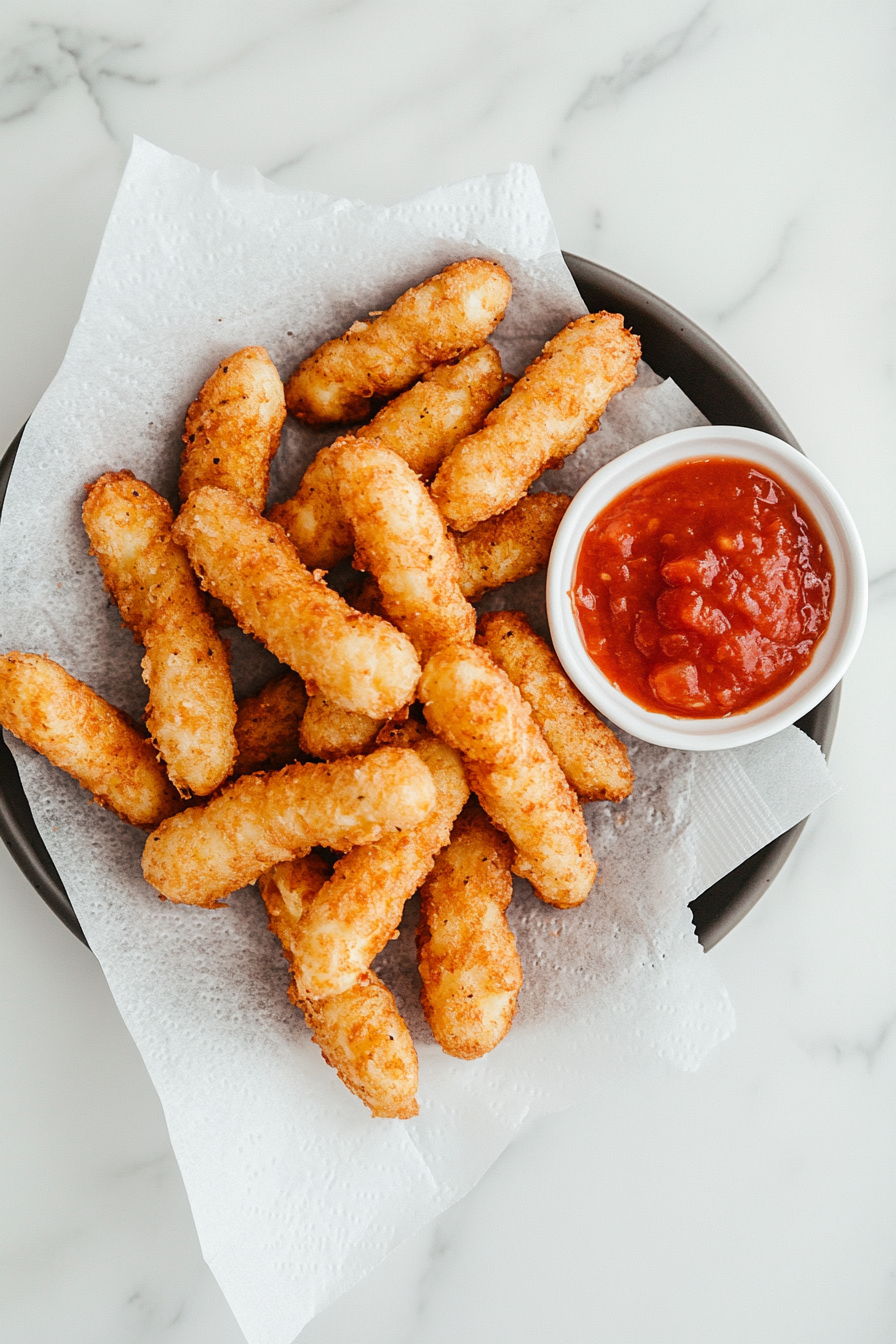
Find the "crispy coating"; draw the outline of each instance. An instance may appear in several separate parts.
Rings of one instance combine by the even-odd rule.
[[[439,366],[404,393],[385,405],[369,424],[356,431],[356,439],[378,439],[382,446],[396,453],[423,479],[430,479],[445,456],[460,439],[479,429],[488,411],[495,405],[506,383],[497,351],[488,343],[455,363]],[[339,498],[335,467],[336,460],[347,439],[342,438],[321,450],[307,469],[295,496],[269,509],[267,516],[284,528],[308,568],[329,569],[353,553],[353,535]]]
[[[419,1113],[415,1097],[418,1073],[417,1059],[410,1034],[390,991],[372,971],[366,982],[328,1000],[309,1001],[301,999],[291,983],[290,996],[301,1009],[326,1062],[336,1069],[342,1082],[368,1106],[374,1116],[385,1118],[408,1118]],[[270,928],[279,938],[294,975],[293,937],[299,922],[330,875],[331,867],[319,854],[313,852],[304,857],[278,864],[259,877],[259,888],[268,911]]]
[[[261,770],[277,770],[296,761],[300,753],[299,732],[309,698],[300,677],[290,671],[266,684],[257,694],[238,701],[235,733],[238,753],[232,774],[237,776]]]
[[[436,794],[431,775],[417,754],[405,749],[387,747],[368,755],[326,764],[294,764],[276,773],[246,775],[227,785],[215,798],[164,823],[149,837],[142,859],[145,879],[167,900],[212,908],[232,892],[257,878],[266,868],[321,845],[342,850],[361,844],[370,844],[391,833],[401,833],[425,820],[435,806]]]
[[[374,972],[369,971],[366,983],[324,1000],[301,1002],[305,1017],[326,1062],[335,1068],[341,1080],[369,1109],[376,1118],[410,1119],[419,1113],[416,1095],[418,1076],[417,1056],[409,1030],[398,1009],[394,996]]]
[[[595,428],[611,397],[634,381],[640,354],[640,340],[625,328],[622,315],[603,312],[574,320],[544,346],[543,353],[529,366],[506,400],[488,414],[483,429],[459,443],[445,459],[432,485],[433,496],[451,528],[463,532],[514,505],[544,470],[559,463],[577,448]]]
[[[346,444],[338,458],[338,486],[343,507],[351,523],[355,538],[355,567],[372,572],[378,583],[383,607],[393,622],[410,638],[423,659],[445,644],[472,641],[475,633],[475,613],[459,589],[460,568],[456,548],[425,486],[403,460],[372,440],[364,443]]]
[[[467,532],[454,534],[461,566],[460,589],[469,601],[476,602],[485,592],[530,575],[546,568],[556,532],[570,502],[570,495],[541,492],[523,498],[507,511],[480,523]]]
[[[230,775],[236,753],[234,730],[236,711],[226,650],[209,615],[184,551],[172,538],[173,513],[167,501],[129,471],[104,473],[89,490],[82,517],[106,587],[136,639],[144,644],[143,676],[150,690],[146,724],[178,791],[208,795]]]
[[[298,418],[310,424],[358,421],[366,416],[371,398],[399,393],[430,370],[481,346],[500,322],[510,298],[511,283],[505,271],[497,264],[479,258],[458,262],[401,295],[390,308],[367,322],[356,322],[342,337],[326,342],[301,363],[288,380],[285,391],[287,408]]]
[[[282,382],[264,347],[247,347],[222,360],[187,411],[179,488],[182,503],[193,490],[208,485],[233,490],[262,511],[269,486],[270,463],[278,447],[286,411]]]
[[[496,1047],[510,1028],[523,978],[519,955],[505,913],[512,896],[511,865],[514,851],[506,836],[497,831],[477,804],[469,802],[453,828],[450,843],[441,851],[423,887],[417,942],[423,1010],[436,1040],[448,1054],[465,1059],[476,1059]]]
[[[141,733],[129,717],[47,657],[14,651],[0,658],[0,724],[73,777],[93,794],[95,801],[134,826],[150,829],[179,810],[180,803],[150,740]]]
[[[295,934],[294,947],[297,992],[302,999],[324,999],[364,982],[371,963],[397,930],[405,903],[430,871],[435,855],[448,841],[453,823],[470,793],[458,753],[428,735],[415,742],[411,752],[428,768],[435,783],[437,802],[431,814],[413,829],[352,850],[336,863],[332,878],[323,887]],[[409,727],[408,741],[416,734],[416,725]]]
[[[529,880],[540,898],[557,907],[577,906],[585,900],[598,872],[589,845],[582,809],[558,762],[532,718],[531,710],[511,681],[482,648],[475,646],[449,646],[433,656],[425,667],[418,692],[428,722],[440,737],[463,753],[469,782],[492,821],[508,834],[516,850],[513,871]]]
[[[567,778],[581,799],[619,801],[631,794],[634,778],[625,746],[599,718],[589,703],[568,678],[552,650],[533,630],[523,612],[501,611],[483,615],[479,620],[477,641],[506,673],[530,705],[535,720],[558,759]]]
[[[310,697],[302,722],[299,739],[302,750],[312,757],[326,761],[339,759],[344,756],[362,754],[375,744],[377,736],[385,721],[338,708],[320,695]]]
[[[356,612],[316,574],[312,575],[303,565],[281,527],[262,518],[254,508],[232,492],[206,487],[191,494],[173,528],[173,537],[187,548],[190,560],[205,586],[232,610],[241,628],[262,641],[281,661],[301,675],[310,694],[320,693],[340,708],[387,719],[413,698],[420,668],[414,649],[407,637],[382,619]]]

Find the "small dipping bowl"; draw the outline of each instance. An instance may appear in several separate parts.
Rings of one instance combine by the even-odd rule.
[[[857,529],[840,496],[815,465],[787,443],[762,431],[730,426],[707,426],[673,432],[639,445],[604,466],[581,487],[564,516],[553,545],[547,576],[547,612],[556,653],[571,680],[602,715],[635,737],[660,746],[694,750],[718,750],[759,741],[792,724],[818,704],[840,682],[859,646],[867,617],[867,565]],[[614,685],[591,659],[582,637],[572,599],[575,572],[584,535],[596,517],[622,493],[661,470],[689,461],[714,458],[740,459],[776,475],[809,510],[827,544],[834,569],[834,598],[827,629],[816,646],[809,664],[788,683],[749,710],[715,718],[680,717],[641,706]]]

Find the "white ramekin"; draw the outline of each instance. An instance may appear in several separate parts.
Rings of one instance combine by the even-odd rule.
[[[604,466],[581,487],[567,511],[554,541],[547,576],[547,611],[556,652],[567,673],[596,709],[632,735],[657,745],[695,750],[715,750],[759,741],[792,724],[821,701],[840,682],[860,643],[867,614],[867,567],[858,532],[840,496],[822,474],[803,454],[770,434],[740,427],[710,426],[672,432],[638,446]],[[829,625],[806,669],[768,700],[743,713],[711,719],[681,718],[647,709],[631,700],[604,676],[586,652],[571,599],[574,572],[584,534],[595,517],[621,493],[653,473],[684,461],[714,457],[743,459],[774,473],[804,502],[820,528],[830,551],[835,574],[834,599]]]

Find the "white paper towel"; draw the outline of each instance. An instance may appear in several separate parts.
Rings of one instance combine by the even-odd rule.
[[[694,936],[687,903],[713,880],[810,811],[835,791],[818,748],[794,728],[756,747],[699,756],[631,743],[638,784],[626,804],[588,804],[589,829],[602,874],[585,908],[563,912],[544,906],[519,882],[510,914],[527,976],[512,1033],[489,1057],[471,1063],[453,1060],[435,1046],[420,1012],[413,948],[414,902],[399,937],[377,963],[412,1026],[420,1058],[420,1117],[410,1122],[375,1121],[326,1066],[286,993],[287,969],[254,888],[236,894],[224,910],[207,911],[161,903],[139,875],[143,836],[95,807],[75,783],[11,740],[38,826],[159,1092],[206,1256],[251,1344],[288,1344],[305,1323],[405,1237],[470,1189],[528,1118],[568,1105],[599,1087],[604,1064],[627,1054],[693,1068],[734,1028],[729,999]],[[495,339],[509,370],[519,372],[549,336],[584,308],[565,267],[534,171],[522,165],[387,208],[282,190],[251,171],[215,175],[137,140],[110,219],[83,310],[61,370],[31,419],[15,465],[0,526],[0,648],[45,652],[135,716],[146,702],[137,649],[106,597],[79,520],[84,484],[105,470],[127,467],[173,498],[185,408],[220,358],[247,344],[264,344],[284,377],[316,345],[451,261],[476,254],[501,262],[515,283],[511,305]],[[705,421],[680,390],[642,366],[637,383],[613,401],[597,434],[539,488],[574,489],[604,460],[658,433]],[[273,499],[293,490],[309,457],[334,435],[289,423],[274,467]],[[236,634],[233,666],[238,695],[254,690],[277,666],[268,654]],[[488,597],[481,606],[521,606],[544,632],[543,574]]]

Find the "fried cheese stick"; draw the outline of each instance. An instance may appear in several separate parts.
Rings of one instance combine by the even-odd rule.
[[[568,678],[552,650],[533,630],[523,612],[499,611],[483,615],[479,620],[477,642],[507,674],[531,707],[533,716],[571,784],[581,799],[620,801],[631,793],[634,777],[625,746],[598,717],[589,703]]]
[[[262,770],[277,770],[297,759],[300,751],[299,732],[309,698],[300,677],[291,671],[267,683],[256,695],[238,701],[235,733],[238,753],[232,774],[237,776]]]
[[[341,1081],[379,1118],[410,1118],[418,1113],[416,1098],[418,1063],[410,1033],[391,992],[373,972],[368,972],[367,984],[356,985],[341,994],[325,1000],[302,1000],[292,982],[289,989],[290,998],[301,1009],[326,1062],[335,1068]],[[304,857],[279,864],[260,876],[258,885],[268,911],[270,928],[279,938],[294,976],[293,939],[299,922],[330,875],[330,866],[315,852]]]
[[[483,429],[459,443],[445,459],[432,485],[432,494],[450,527],[462,532],[514,505],[544,470],[568,457],[595,428],[611,397],[634,381],[640,354],[640,340],[625,328],[622,315],[603,312],[576,319],[545,345],[543,352],[526,370],[505,401],[488,414]]]
[[[0,724],[73,777],[94,796],[95,801],[134,826],[150,829],[179,810],[180,802],[151,741],[141,733],[131,719],[53,661],[40,655],[14,651],[0,658]]]
[[[106,586],[126,623],[146,651],[142,666],[149,693],[146,724],[177,790],[205,796],[214,791],[230,774],[236,754],[234,731],[236,712],[227,653],[210,617],[184,550],[172,538],[173,513],[167,501],[129,471],[104,473],[90,489],[81,514]]]
[[[276,453],[286,412],[283,387],[277,371],[264,347],[247,347],[222,360],[187,411],[179,490],[182,503],[194,489],[208,485],[233,490],[262,511],[267,497],[271,460]]]
[[[554,537],[572,497],[562,494],[540,492],[525,496],[509,510],[478,524],[469,531],[454,534],[461,566],[460,586],[464,596],[474,603],[488,591],[535,573],[547,566]]]
[[[337,593],[305,568],[282,529],[266,519],[233,492],[206,487],[194,492],[182,509],[171,535],[185,547],[203,585],[230,608],[242,629],[261,640],[279,659],[302,677],[310,694],[319,692],[338,707],[385,719],[412,700],[419,675],[419,664],[410,640],[386,621],[354,611]]]
[[[378,439],[382,446],[395,452],[423,479],[430,479],[453,445],[480,427],[488,411],[496,404],[506,383],[497,351],[488,343],[455,363],[439,366],[404,393],[387,404],[370,423],[355,431],[355,439]],[[339,498],[335,462],[348,438],[344,437],[320,450],[306,471],[295,495],[270,509],[267,516],[284,528],[306,566],[327,570],[353,553],[353,535]]]
[[[501,266],[491,262],[475,258],[455,263],[400,296],[390,308],[366,322],[355,322],[346,334],[319,347],[299,365],[286,383],[286,406],[297,418],[313,425],[363,420],[372,398],[399,393],[430,370],[481,346],[500,322],[511,295],[511,281]]]
[[[437,802],[431,814],[414,828],[356,848],[337,861],[333,873],[297,929],[293,943],[297,992],[301,998],[311,1000],[331,997],[365,981],[371,963],[399,927],[405,902],[412,896],[431,869],[436,853],[447,843],[455,820],[470,793],[458,752],[427,734],[414,743],[412,752],[429,771],[435,784]],[[406,740],[411,740],[420,730],[408,723]]]
[[[444,644],[472,641],[475,631],[475,612],[459,590],[460,567],[455,546],[425,486],[403,460],[374,441],[345,444],[338,458],[338,487],[343,508],[352,525],[355,541],[355,567],[373,573],[379,586],[383,608],[394,623],[410,638],[423,660]]]
[[[436,805],[436,790],[430,773],[417,753],[388,746],[366,757],[349,758],[329,764],[294,764],[276,773],[245,775],[225,786],[215,798],[163,823],[149,837],[142,856],[145,879],[170,901],[212,907],[276,863],[301,855],[318,845],[344,850],[373,843],[389,833],[401,833],[425,820]]]
[[[450,646],[433,655],[425,667],[418,691],[429,727],[463,754],[470,785],[493,822],[507,833],[516,850],[513,871],[529,880],[536,892],[547,903],[563,908],[583,903],[597,875],[581,807],[558,762],[535,723],[530,709],[513,683],[481,647],[475,646]]]
[[[519,955],[505,913],[512,896],[511,867],[514,849],[505,835],[496,830],[476,802],[467,804],[454,826],[448,846],[441,851],[423,887],[417,942],[422,1007],[435,1039],[447,1054],[464,1059],[476,1059],[496,1047],[510,1028],[523,978]]]
[[[343,710],[332,704],[321,695],[310,697],[302,720],[299,741],[301,748],[309,755],[321,760],[335,760],[348,755],[362,754],[372,747],[386,720],[373,718],[354,712]]]

